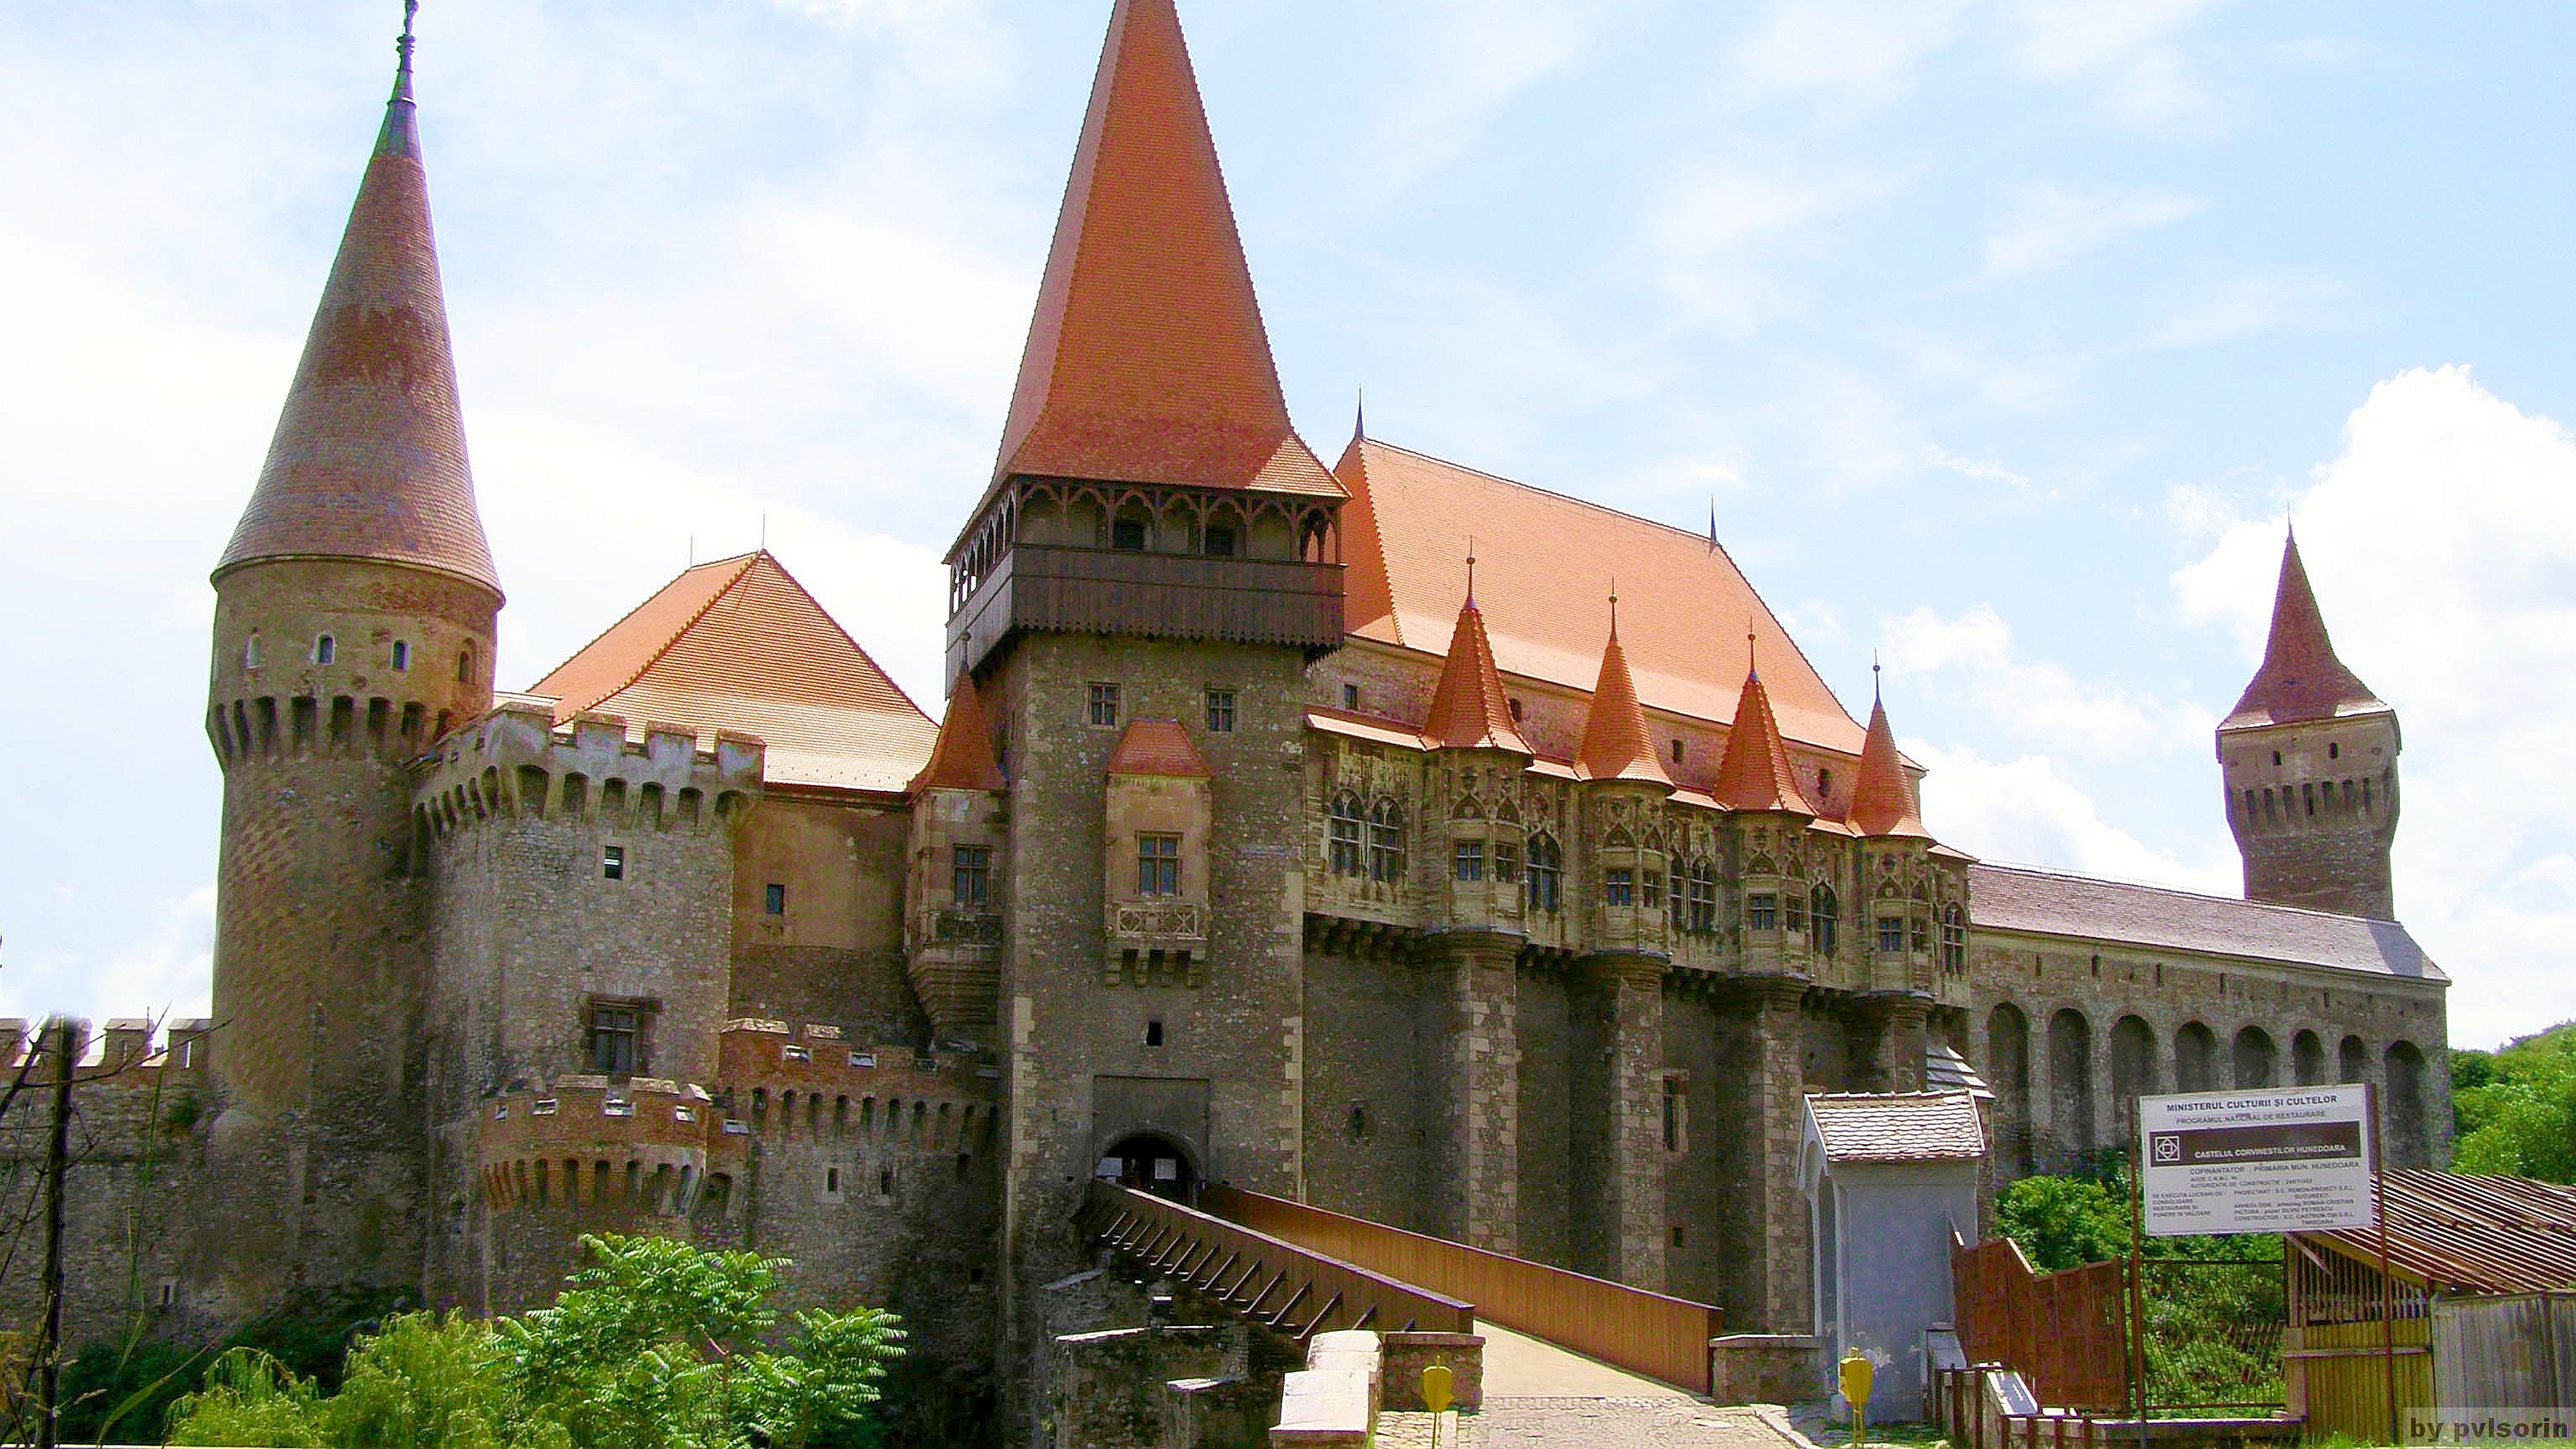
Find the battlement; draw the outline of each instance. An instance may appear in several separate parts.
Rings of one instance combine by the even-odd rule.
[[[798,1029],[783,1021],[744,1018],[727,1022],[720,1039],[719,1060],[728,1112],[722,1130],[735,1138],[851,1136],[884,1138],[936,1151],[961,1149],[991,1134],[1000,1071],[978,1052],[920,1051],[907,1044],[864,1046],[849,1043],[837,1027],[809,1023]]]
[[[75,1083],[105,1087],[148,1087],[201,1082],[207,1075],[210,1021],[194,1018],[169,1021],[164,1042],[156,1048],[156,1028],[149,1018],[115,1018],[98,1031],[86,1020],[73,1021]],[[45,1052],[41,1026],[19,1018],[0,1019],[0,1070],[12,1074]],[[51,1068],[38,1061],[29,1080],[50,1080]]]
[[[497,816],[699,832],[732,820],[757,800],[762,784],[766,749],[756,736],[718,731],[711,749],[700,750],[697,733],[685,727],[646,722],[638,728],[621,717],[586,712],[558,725],[549,702],[518,695],[446,737],[436,755],[415,767],[414,812],[421,829],[442,838]]]
[[[495,1210],[552,1206],[615,1206],[663,1216],[690,1212],[707,1176],[710,1146],[716,1138],[712,1099],[702,1087],[656,1078],[615,1079],[594,1074],[566,1074],[538,1088],[522,1088],[487,1098],[480,1104],[474,1134],[474,1156],[487,1204]]]

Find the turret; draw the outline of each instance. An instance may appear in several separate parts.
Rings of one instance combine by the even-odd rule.
[[[1439,754],[1440,766],[1433,775],[1439,795],[1425,813],[1426,828],[1445,819],[1447,839],[1431,842],[1439,857],[1433,863],[1446,882],[1449,928],[1516,927],[1523,915],[1526,823],[1519,815],[1513,787],[1534,754],[1513,720],[1473,586],[1474,559],[1468,559],[1468,592],[1457,620],[1423,730],[1424,743]]]
[[[412,93],[412,40],[407,22],[393,92],[255,491],[217,565],[208,729],[225,778],[214,963],[212,1059],[222,1108],[209,1143],[227,1187],[205,1227],[211,1308],[248,1312],[289,1286],[408,1282],[418,1274],[424,889],[411,826],[405,760],[488,707],[500,590],[476,510],[459,414]]]
[[[930,759],[908,787],[911,798],[904,964],[939,1037],[990,1043],[996,1020],[1002,916],[999,889],[1006,845],[1005,779],[993,749],[990,725],[980,690],[970,674],[959,673]]]
[[[2403,744],[2397,716],[2336,657],[2293,536],[2285,544],[2265,657],[2245,692],[2216,732],[2229,822],[2241,855],[2247,899],[2386,920],[2394,918],[2390,855],[2399,807],[2397,757]]]
[[[1574,764],[1587,819],[1585,835],[1593,844],[1593,912],[1597,925],[1593,939],[1609,950],[1664,953],[1668,946],[1668,916],[1663,897],[1669,853],[1661,807],[1674,788],[1647,732],[1642,708],[1617,630],[1617,596],[1611,595],[1610,630]]]
[[[1747,670],[1710,795],[1727,812],[1734,875],[1741,895],[1738,918],[1745,970],[1758,974],[1807,974],[1804,907],[1810,892],[1804,850],[1807,826],[1817,813],[1800,788],[1757,667]]]

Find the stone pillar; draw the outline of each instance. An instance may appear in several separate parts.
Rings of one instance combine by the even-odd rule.
[[[1509,1255],[1518,1253],[1519,1126],[1518,1119],[1520,1055],[1517,1027],[1516,964],[1519,938],[1495,932],[1459,932],[1435,938],[1434,959],[1445,973],[1444,1093],[1448,1130],[1435,1156],[1441,1175],[1432,1188],[1441,1232],[1457,1241]]]
[[[1662,959],[1619,953],[1592,957],[1582,963],[1572,1108],[1576,1261],[1580,1270],[1660,1293],[1665,1286],[1664,1156],[1660,1140],[1661,1074],[1665,1064],[1662,1010]]]
[[[1916,992],[1892,992],[1867,995],[1855,1003],[1865,1052],[1859,1066],[1860,1090],[1885,1093],[1914,1092],[1924,1090],[1924,1056],[1927,1044],[1930,997]]]
[[[1799,1158],[1803,1146],[1804,1054],[1802,1006],[1806,983],[1790,977],[1764,977],[1745,983],[1751,1100],[1759,1108],[1759,1121],[1745,1124],[1750,1137],[1747,1229],[1756,1239],[1748,1245],[1759,1272],[1758,1305],[1761,1323],[1740,1325],[1744,1331],[1796,1334],[1811,1331],[1813,1310],[1809,1209],[1799,1179]]]

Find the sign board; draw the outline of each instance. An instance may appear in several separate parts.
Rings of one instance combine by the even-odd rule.
[[[2188,1094],[2139,1098],[2145,1232],[2151,1236],[2362,1229],[2375,1226],[2369,1093],[2362,1085]]]

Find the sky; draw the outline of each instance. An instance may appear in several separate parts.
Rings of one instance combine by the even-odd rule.
[[[2554,759],[2576,716],[2576,297],[2569,277],[2576,6],[2209,0],[1182,0],[1182,10],[1288,398],[1309,441],[1335,455],[1363,388],[1373,436],[1696,530],[1708,521],[1850,708],[1867,710],[1873,652],[1933,830],[1976,855],[2231,894],[2240,886],[2210,734],[2258,660],[2285,518],[2291,517],[2341,656],[2404,721],[2398,913],[2450,975],[2453,1043],[2484,1046],[2576,1015],[2576,773]],[[480,506],[506,590],[499,679],[524,688],[685,565],[767,543],[919,701],[937,710],[943,552],[989,473],[1110,0],[427,0],[418,23],[421,122]],[[202,730],[213,564],[254,481],[390,84],[395,0],[8,0],[0,31],[0,746],[30,771],[0,799],[0,1013],[201,1014],[207,1002],[220,781]]]

